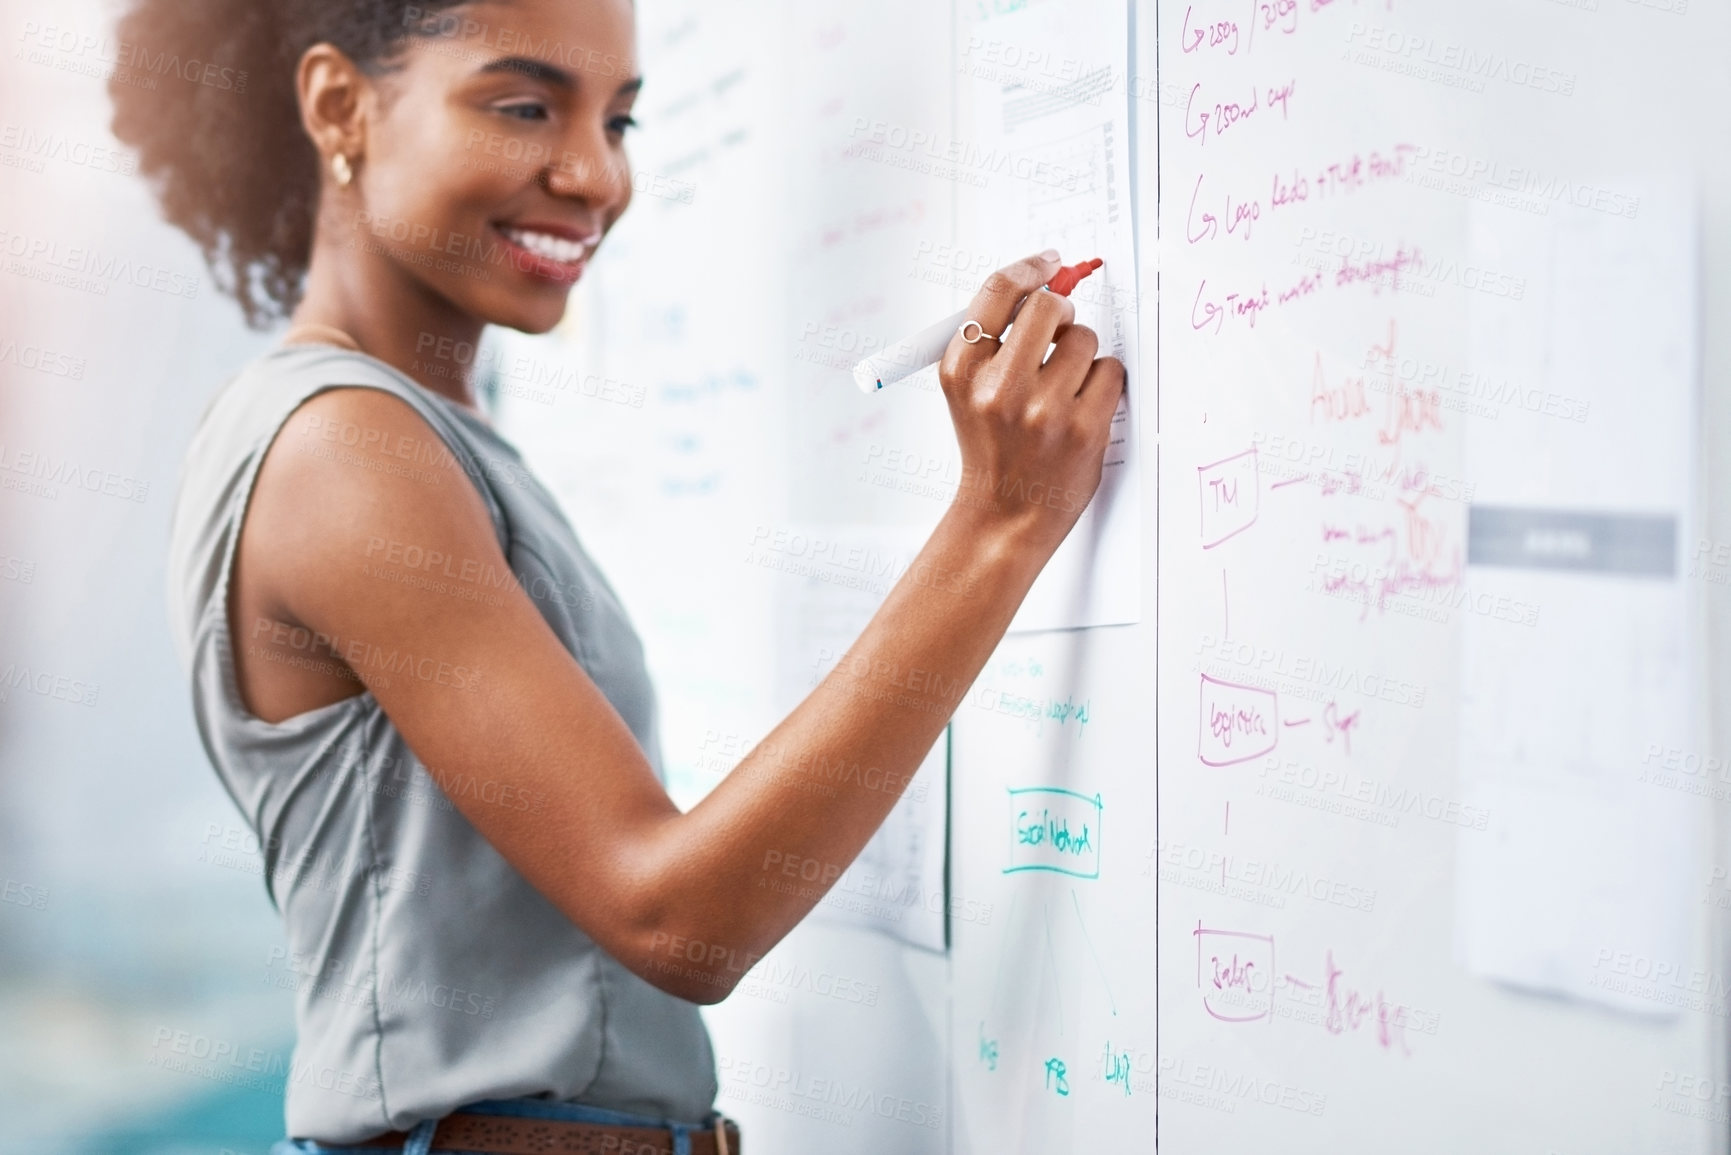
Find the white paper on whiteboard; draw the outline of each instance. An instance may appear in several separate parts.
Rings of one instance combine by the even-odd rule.
[[[1122,0],[1081,0],[1026,8],[994,17],[987,31],[969,30],[959,77],[964,155],[976,158],[972,182],[962,184],[961,243],[974,252],[991,252],[999,265],[1051,246],[1069,263],[1099,257],[1105,264],[1074,289],[1076,320],[1099,335],[1099,355],[1122,359],[1128,374],[1127,391],[1115,417],[1099,490],[1022,605],[1010,628],[1013,632],[1135,623],[1141,616],[1141,487],[1137,427],[1141,390],[1139,298],[1129,160],[1128,11]],[[1037,58],[1074,62],[1058,79],[1004,62]],[[1017,46],[1020,52],[992,52],[992,46]]]
[[[918,531],[868,526],[821,526],[798,529],[789,535],[787,595],[781,602],[777,662],[783,707],[790,709],[815,687],[864,630],[895,581],[917,555],[925,537]],[[947,727],[878,831],[813,912],[812,918],[874,930],[924,949],[946,950],[948,791]]]

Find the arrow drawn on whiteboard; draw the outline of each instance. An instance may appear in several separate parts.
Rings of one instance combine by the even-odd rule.
[[[1005,922],[1004,939],[998,951],[998,964],[995,975],[992,996],[988,1004],[988,1013],[995,1017],[998,1007],[998,1000],[1002,987],[1004,967],[1011,953],[1008,948],[1011,933],[1015,922],[1016,906],[1020,892],[1012,894],[1010,905]]]
[[[1059,969],[1056,963],[1051,933],[1049,907],[1043,903],[1045,927],[1045,936],[1049,974],[1053,982],[1054,993],[1057,999],[1058,1009],[1059,1033],[1060,1037],[1064,1035],[1064,1015],[1061,984],[1059,982]]]
[[[1223,639],[1230,639],[1230,622],[1229,599],[1227,580],[1227,571],[1223,567],[1222,572],[1223,618],[1223,628],[1222,635]]]
[[[1086,927],[1079,904],[1079,899],[1073,887],[1070,893],[1084,940],[1087,944],[1101,977],[1107,996],[1112,1015],[1117,1016],[1115,1000],[1105,969]]]

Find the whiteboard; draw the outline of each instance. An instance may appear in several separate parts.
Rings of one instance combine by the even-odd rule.
[[[1059,593],[1004,640],[950,728],[943,876],[904,885],[942,898],[945,950],[924,929],[809,919],[710,1018],[727,1110],[759,1149],[917,1152],[1162,1151],[1723,1152],[1730,1115],[1724,910],[1731,904],[1720,823],[1731,788],[1706,623],[1725,611],[1731,537],[1705,483],[1731,349],[1707,319],[1731,277],[1723,208],[1729,12],[1686,0],[963,0],[842,4],[665,0],[638,8],[646,70],[638,200],[602,251],[561,334],[512,346],[631,387],[547,401],[505,392],[501,422],[557,489],[639,625],[661,693],[663,745],[676,798],[699,798],[778,720],[802,637],[798,534],[860,526],[916,539],[940,517],[960,463],[932,373],[867,397],[850,384],[855,361],[962,305],[988,272],[1060,235],[1066,259],[1109,256],[1089,317],[1133,369],[1121,481]],[[1618,571],[1599,554],[1627,542],[1652,572]]]

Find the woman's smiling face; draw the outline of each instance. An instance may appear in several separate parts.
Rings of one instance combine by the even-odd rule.
[[[352,216],[340,223],[366,253],[398,265],[400,274],[482,322],[538,333],[551,329],[562,318],[570,291],[602,238],[631,202],[632,185],[624,142],[639,84],[631,0],[489,0],[418,17],[401,56],[373,90],[363,157],[358,161]]]

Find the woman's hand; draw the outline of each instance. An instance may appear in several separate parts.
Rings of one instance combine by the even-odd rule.
[[[1124,388],[1125,368],[1115,357],[1095,358],[1099,338],[1090,328],[1074,323],[1075,307],[1069,299],[1041,288],[1061,267],[1056,253],[1049,251],[1002,268],[989,276],[968,309],[986,334],[970,345],[959,333],[947,348],[938,370],[961,447],[962,477],[953,504],[1001,521],[1018,539],[1049,553],[1056,550],[1098,489],[1111,422]],[[999,341],[1018,303],[1025,300],[1006,339]]]

